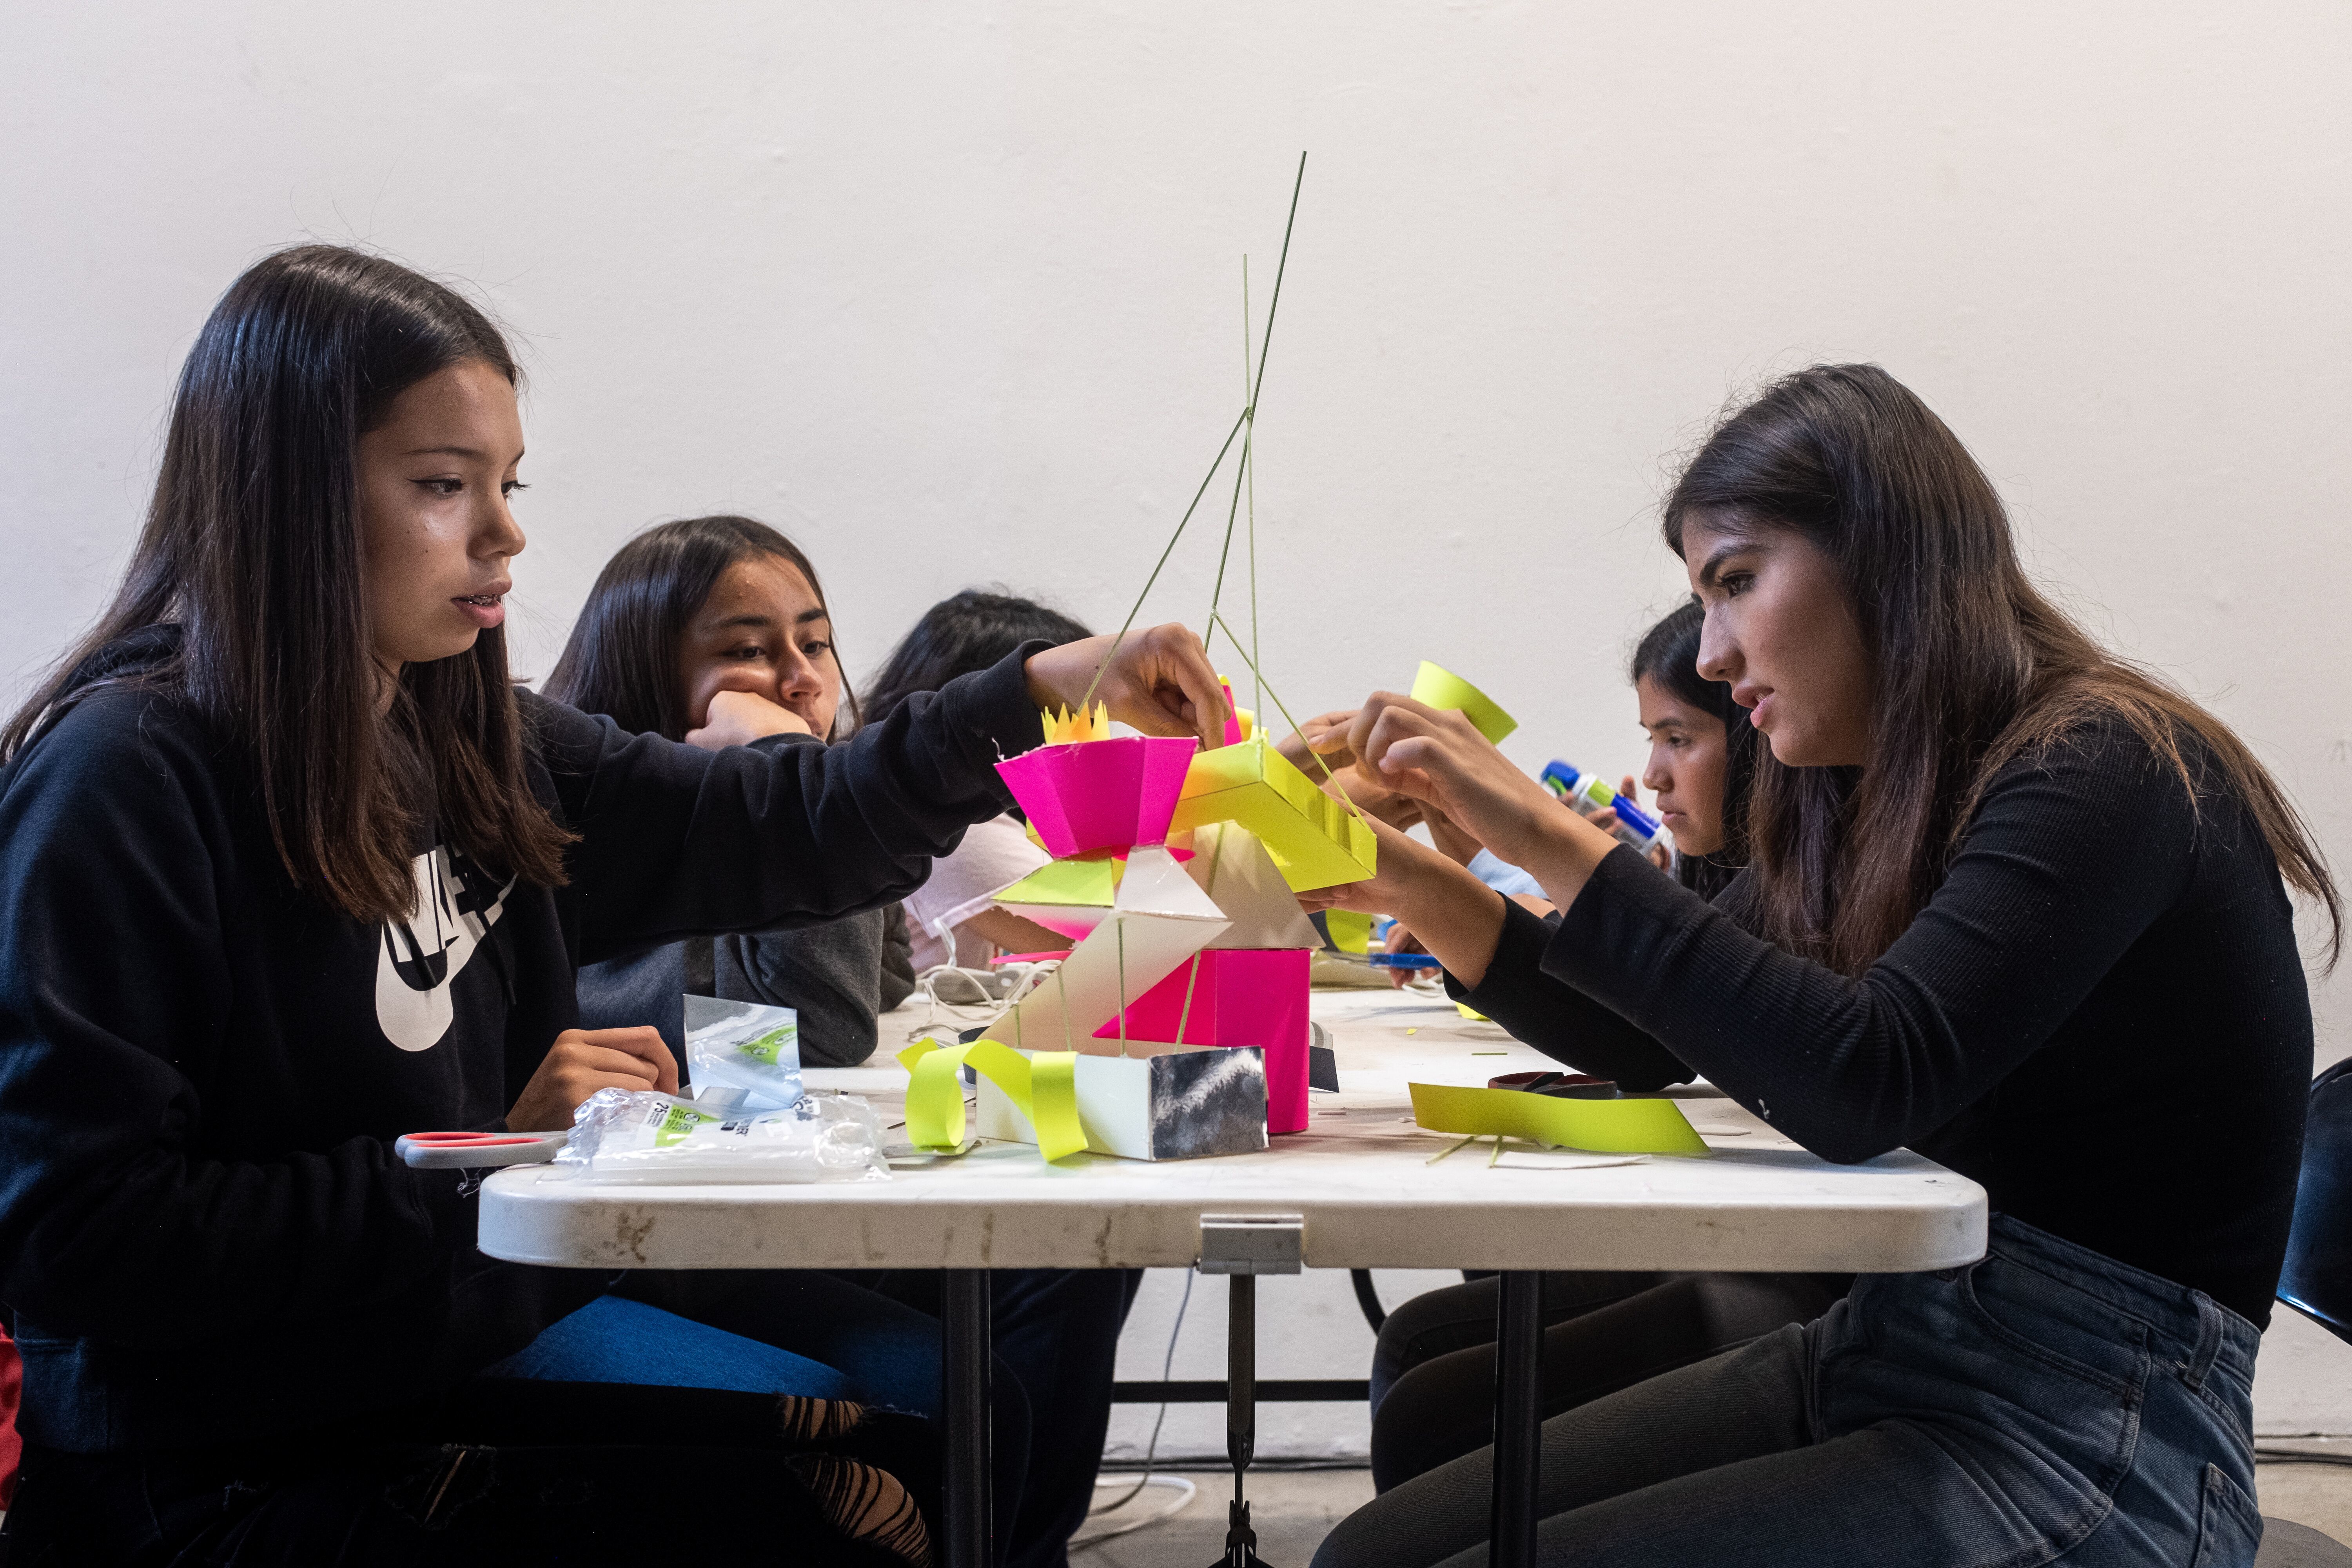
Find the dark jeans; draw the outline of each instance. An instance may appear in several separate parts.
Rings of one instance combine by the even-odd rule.
[[[426,1405],[369,1416],[274,1444],[175,1454],[87,1456],[30,1450],[10,1521],[12,1568],[133,1564],[147,1568],[517,1568],[524,1563],[604,1568],[704,1558],[716,1563],[820,1564],[827,1568],[907,1568],[888,1552],[843,1537],[816,1504],[805,1467],[825,1456],[856,1459],[894,1475],[934,1518],[940,1473],[934,1433],[912,1416],[876,1415],[849,1438],[803,1444],[782,1438],[774,1396],[711,1390],[477,1379]]]
[[[1544,1277],[1541,1412],[1546,1419],[1657,1374],[1748,1343],[1776,1329],[1820,1317],[1850,1287],[1851,1276],[1780,1274],[1669,1274],[1651,1272],[1555,1272]],[[1488,1444],[1493,1424],[1496,1280],[1489,1276],[1414,1297],[1391,1312],[1380,1331],[1371,1373],[1373,1479],[1381,1492]]]
[[[1929,1275],[1866,1276],[1822,1318],[1587,1404],[1543,1425],[1538,1559],[1579,1568],[1735,1562],[1753,1568],[2035,1567],[2063,1559],[2067,1568],[2250,1568],[2262,1533],[2252,1497],[2251,1389],[2259,1331],[2202,1294],[1996,1215],[1986,1259]],[[1479,1450],[1391,1489],[1339,1524],[1315,1556],[1318,1568],[1484,1568],[1491,1491],[1491,1450]]]

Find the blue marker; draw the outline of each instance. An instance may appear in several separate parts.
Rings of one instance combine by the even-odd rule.
[[[1573,807],[1612,811],[1616,815],[1615,837],[1640,852],[1647,853],[1659,839],[1662,829],[1659,820],[1621,795],[1600,776],[1583,773],[1566,762],[1554,760],[1544,768],[1539,781],[1557,796]]]
[[[1382,951],[1374,951],[1368,955],[1373,966],[1401,970],[1433,971],[1442,967],[1439,960],[1427,953],[1392,953]],[[1373,936],[1375,941],[1384,943],[1397,922],[1392,916],[1377,916],[1374,921]]]

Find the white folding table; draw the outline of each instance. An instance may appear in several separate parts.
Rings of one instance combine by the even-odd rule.
[[[1514,1145],[1495,1163],[1486,1142],[1430,1161],[1453,1143],[1412,1125],[1406,1082],[1481,1083],[1497,1074],[1558,1064],[1426,997],[1318,993],[1315,1013],[1332,1033],[1341,1091],[1314,1095],[1312,1127],[1256,1153],[1158,1164],[1083,1154],[1047,1167],[1029,1145],[984,1143],[963,1156],[898,1167],[893,1181],[801,1186],[614,1187],[559,1179],[544,1166],[501,1171],[484,1188],[478,1242],[487,1254],[517,1262],[591,1268],[941,1268],[949,1460],[943,1557],[948,1568],[988,1568],[989,1268],[1193,1267],[1236,1275],[1236,1329],[1250,1274],[1298,1267],[1500,1270],[1493,1563],[1532,1563],[1538,1450],[1541,1272],[1559,1269],[1903,1272],[1959,1267],[1983,1256],[1989,1211],[1981,1187],[1906,1151],[1849,1167],[1822,1162],[1703,1087],[1676,1094],[1713,1152],[1607,1165]],[[905,1073],[889,1065],[806,1074],[810,1086],[866,1093],[889,1122],[898,1117]]]

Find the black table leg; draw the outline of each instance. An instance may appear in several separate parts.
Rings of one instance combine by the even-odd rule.
[[[1493,1488],[1490,1523],[1490,1568],[1532,1568],[1535,1559],[1538,1489],[1540,1458],[1540,1390],[1542,1273],[1513,1270],[1500,1274],[1497,1304],[1497,1356],[1493,1454]]]
[[[947,1431],[943,1568],[992,1568],[995,1559],[992,1536],[992,1300],[987,1269],[943,1269],[943,1403]]]
[[[1244,1273],[1229,1276],[1228,1372],[1226,1431],[1229,1458],[1234,1469],[1234,1496],[1229,1507],[1229,1526],[1224,1553],[1212,1568],[1265,1568],[1255,1551],[1255,1539],[1244,1490],[1244,1475],[1255,1456],[1255,1277]]]

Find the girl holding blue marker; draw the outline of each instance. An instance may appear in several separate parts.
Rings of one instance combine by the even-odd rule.
[[[1548,1418],[1663,1372],[1706,1359],[1791,1323],[1817,1318],[1850,1287],[1850,1277],[1803,1273],[1588,1271],[1548,1272],[1544,1280],[1541,1409]],[[1641,638],[1628,669],[1650,747],[1642,777],[1661,824],[1671,824],[1675,847],[1670,869],[1682,884],[1709,898],[1727,885],[1746,860],[1745,808],[1759,739],[1727,687],[1696,672],[1703,609],[1694,599],[1664,617]],[[1371,1460],[1375,1486],[1383,1491],[1484,1446],[1491,1437],[1496,1287],[1491,1277],[1425,1292],[1390,1310],[1380,1330],[1371,1369]],[[1494,1018],[1514,1035],[1580,1071],[1586,1067],[1575,1022],[1539,999]],[[1604,809],[1587,817],[1604,831],[1622,826]]]
[[[1664,529],[1705,608],[1697,672],[1727,684],[1767,744],[1749,798],[1750,863],[1716,901],[1704,901],[1558,804],[1457,716],[1376,693],[1350,727],[1359,768],[1443,812],[1539,881],[1562,919],[1552,928],[1402,835],[1383,832],[1378,878],[1307,901],[1397,913],[1444,963],[1456,995],[1493,1017],[1544,1012],[1628,1088],[1705,1078],[1791,1139],[1830,1160],[1858,1163],[1906,1145],[1983,1184],[1994,1212],[1983,1260],[1930,1275],[1867,1276],[1822,1317],[1549,1419],[1543,1432],[1540,1557],[1586,1567],[1714,1560],[1730,1542],[1751,1565],[2252,1563],[2259,1535],[2251,1442],[2251,1379],[2291,1219],[2314,1039],[2289,889],[2341,923],[2335,883],[2299,815],[2245,744],[2214,716],[2101,648],[2026,580],[1991,483],[1944,423],[1880,368],[1849,364],[1799,372],[1724,421],[1685,468],[1664,508]],[[1327,1568],[1413,1568],[1484,1561],[1491,1483],[1484,1450],[1399,1486],[1338,1527],[1316,1559]]]

